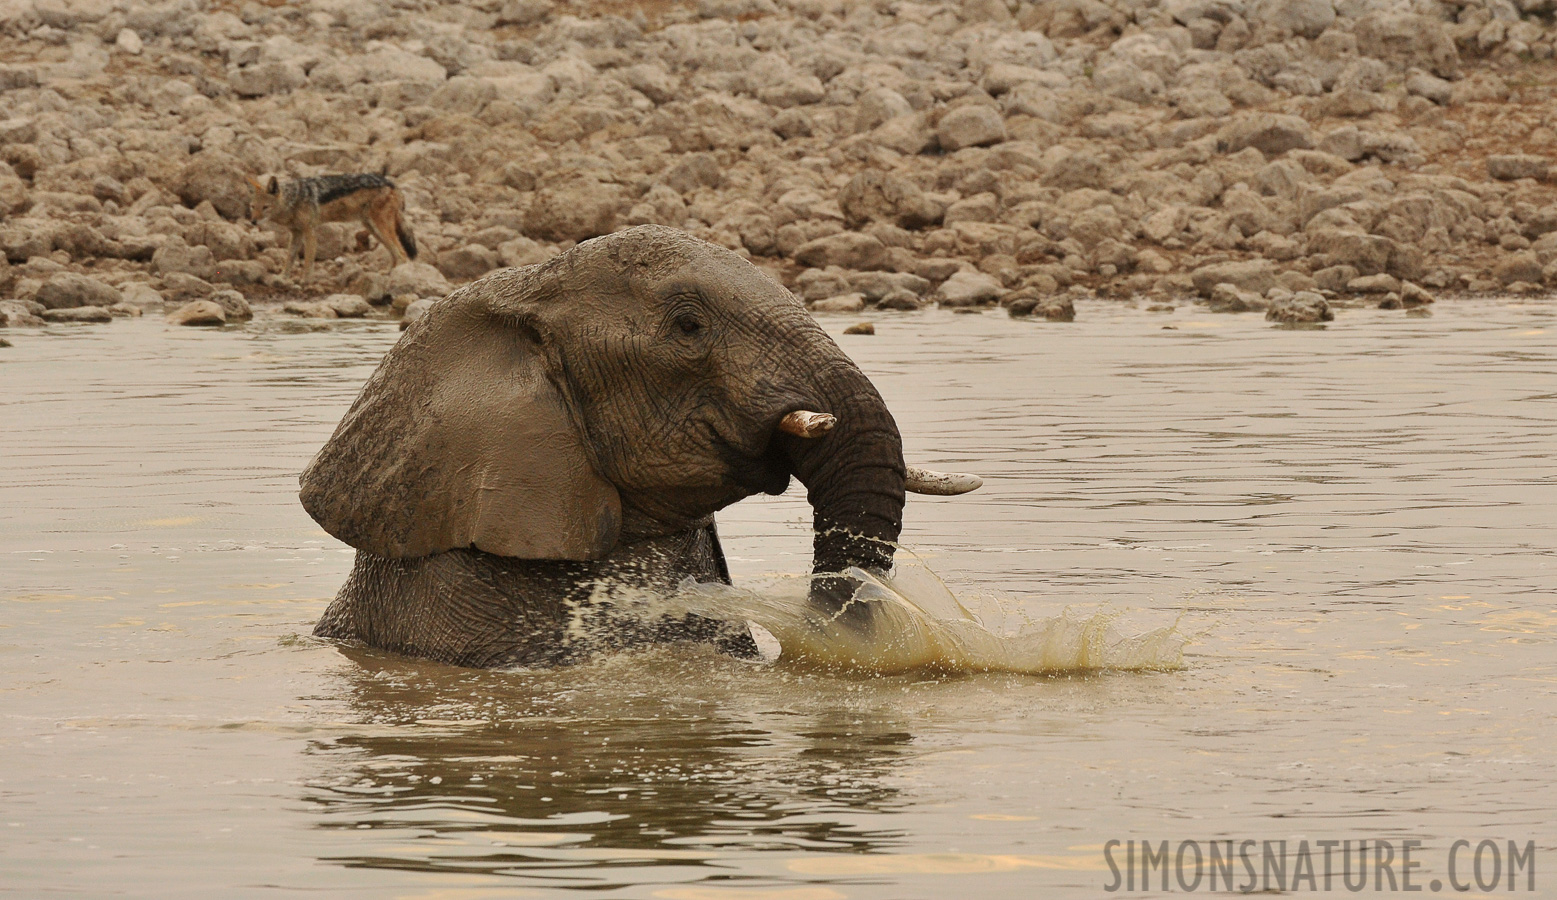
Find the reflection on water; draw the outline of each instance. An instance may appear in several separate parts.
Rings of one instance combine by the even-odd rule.
[[[1431,878],[1453,839],[1531,839],[1551,854],[1557,756],[1557,481],[1550,452],[1557,443],[1557,306],[1533,302],[1441,304],[1430,319],[1348,309],[1324,331],[1274,330],[1256,316],[1158,315],[1111,303],[1085,303],[1069,326],[930,312],[880,317],[876,336],[839,336],[894,408],[911,462],[986,476],[978,494],[909,500],[903,540],[912,555],[875,601],[904,615],[881,647],[816,643],[799,615],[811,517],[800,492],[739,503],[720,517],[736,590],[693,589],[660,601],[738,608],[776,635],[785,656],[749,664],[686,646],[627,653],[556,671],[475,672],[345,649],[307,637],[352,560],[297,507],[296,478],[398,333],[390,323],[258,323],[197,334],[149,320],[15,333],[0,366],[0,896],[494,898],[582,891],[661,900],[858,900],[938,896],[1095,897],[1109,878],[1100,850],[1107,840],[1420,838]]]
[[[888,709],[833,708],[815,715],[763,709],[746,716],[721,707],[708,690],[774,694],[767,680],[792,680],[693,646],[625,654],[557,672],[474,673],[362,651],[345,651],[357,665],[340,676],[338,688],[358,719],[331,740],[310,742],[307,752],[323,770],[306,791],[325,828],[391,830],[375,839],[376,855],[335,859],[347,865],[458,871],[518,872],[562,883],[581,879],[580,867],[701,864],[725,851],[864,851],[891,846],[899,831],[858,826],[848,814],[891,812],[903,802],[882,776],[908,752],[912,737]],[[681,692],[702,681],[695,700]]]

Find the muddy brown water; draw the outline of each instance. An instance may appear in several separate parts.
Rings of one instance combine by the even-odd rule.
[[[1324,331],[1278,330],[1257,318],[1084,303],[1070,326],[931,312],[879,318],[876,336],[839,336],[895,409],[911,462],[984,475],[986,488],[965,498],[911,498],[903,541],[998,633],[1039,622],[1061,658],[1083,638],[1063,623],[1106,623],[1127,670],[1130,637],[1170,628],[1186,640],[1178,666],[1134,671],[839,673],[796,662],[741,663],[694,649],[663,648],[548,672],[478,672],[341,649],[307,635],[349,567],[350,551],[317,529],[295,502],[296,478],[397,333],[389,323],[344,323],[318,331],[272,319],[212,333],[170,329],[155,319],[17,333],[0,366],[0,896],[493,898],[580,895],[678,900],[1101,896],[1112,878],[1103,851],[1107,841],[1421,839],[1419,883],[1442,876],[1452,840],[1534,841],[1541,855],[1557,852],[1557,464],[1557,305],[1537,301],[1441,302],[1429,318],[1351,309]],[[785,578],[807,568],[809,512],[795,489],[783,498],[747,500],[720,517],[727,553],[746,600],[783,602]]]

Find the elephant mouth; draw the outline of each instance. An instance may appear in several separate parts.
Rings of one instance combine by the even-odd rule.
[[[769,428],[761,445],[753,447],[751,441],[738,441],[729,439],[715,425],[707,424],[710,441],[727,466],[731,479],[747,494],[765,493],[775,495],[783,493],[789,485],[793,472],[791,460],[778,441],[776,428]]]
[[[782,407],[767,418],[765,429],[761,432],[767,439],[758,453],[747,455],[745,459],[755,461],[760,465],[766,480],[758,490],[763,493],[782,494],[795,474],[794,467],[793,448],[785,445],[787,438],[799,438],[808,441],[824,437],[838,421],[833,415],[810,411],[816,404],[792,403]]]
[[[749,468],[746,472],[738,470],[737,476],[744,487],[750,488],[753,492],[774,495],[783,494],[788,487],[792,477],[792,467],[788,456],[780,450],[776,444],[770,444],[769,448],[760,456],[754,459],[749,459]]]
[[[792,402],[779,408],[764,419],[765,427],[756,432],[764,443],[753,447],[754,442],[746,442],[746,446],[726,439],[717,428],[710,427],[714,441],[724,449],[736,482],[750,493],[783,494],[796,473],[791,438],[799,438],[808,441],[824,437],[836,423],[836,419],[828,414],[809,411],[816,405]]]
[[[792,400],[778,404],[768,413],[757,417],[758,427],[750,430],[740,428],[739,436],[733,437],[714,422],[700,422],[708,441],[724,461],[732,480],[749,494],[781,494],[786,491],[794,474],[794,463],[791,450],[785,448],[785,435],[815,438],[823,436],[836,420],[826,414],[809,412],[816,404]],[[805,435],[796,429],[809,430]]]

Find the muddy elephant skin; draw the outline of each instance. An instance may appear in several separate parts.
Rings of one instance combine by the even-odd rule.
[[[668,588],[684,577],[729,582],[711,515],[749,494],[783,492],[794,475],[807,489],[815,524],[813,572],[826,576],[854,567],[887,571],[902,522],[905,470],[898,429],[876,390],[789,292],[734,253],[668,228],[644,226],[583,243],[542,265],[501,271],[453,292],[414,324],[385,358],[301,480],[303,506],[328,532],[358,549],[354,571],[316,628],[318,634],[464,666],[564,663],[588,650],[569,639],[602,583]],[[743,625],[688,618],[631,629],[607,641],[610,645],[678,638],[710,640],[737,654],[753,649]],[[863,626],[848,578],[823,576],[814,581],[812,602]],[[803,437],[780,430],[780,422],[799,410],[830,414],[837,424],[823,435]]]

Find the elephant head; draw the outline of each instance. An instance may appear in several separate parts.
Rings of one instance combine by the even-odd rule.
[[[301,503],[328,532],[361,550],[389,558],[418,557],[464,547],[521,559],[586,560],[606,558],[617,546],[691,529],[725,506],[757,492],[781,493],[794,475],[806,486],[815,517],[814,571],[887,570],[901,528],[907,474],[896,424],[875,388],[789,292],[738,255],[669,228],[644,226],[586,242],[542,265],[501,271],[456,291],[429,309],[390,351],[332,437],[302,476]],[[835,612],[848,598],[847,584],[818,578],[813,598]]]

